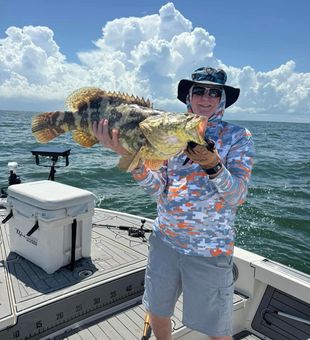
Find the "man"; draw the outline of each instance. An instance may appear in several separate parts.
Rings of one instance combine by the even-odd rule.
[[[245,199],[253,163],[254,149],[250,132],[244,128],[222,121],[225,108],[233,104],[238,98],[240,90],[226,85],[226,72],[208,67],[202,67],[193,72],[191,80],[183,79],[178,84],[178,99],[187,105],[188,111],[209,118],[205,136],[208,147],[190,144],[182,154],[172,158],[158,171],[151,171],[142,164],[132,171],[133,178],[150,194],[157,197],[157,206],[158,216],[155,221],[150,239],[149,256],[145,280],[145,292],[143,298],[143,303],[150,314],[152,328],[157,340],[171,340],[171,318],[178,297],[183,293],[183,323],[188,327],[206,334],[213,340],[230,340],[232,333],[233,282],[232,265],[232,257],[234,245],[234,235],[233,224],[237,208]],[[127,153],[118,142],[118,131],[114,130],[111,139],[108,133],[107,121],[101,121],[98,125],[94,124],[94,133],[102,144],[121,154]]]

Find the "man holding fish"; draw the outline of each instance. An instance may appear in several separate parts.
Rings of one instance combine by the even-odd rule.
[[[234,233],[233,224],[237,208],[245,199],[253,163],[254,149],[251,133],[247,129],[222,121],[224,110],[238,99],[240,89],[225,85],[227,76],[223,70],[209,67],[201,67],[193,72],[191,79],[182,79],[178,86],[178,99],[187,105],[188,112],[206,118],[207,126],[204,130],[204,145],[190,141],[184,151],[170,158],[157,170],[151,170],[141,159],[132,170],[133,178],[151,195],[157,198],[158,216],[155,221],[150,239],[149,258],[146,272],[143,302],[150,316],[153,332],[158,340],[171,340],[171,318],[178,297],[183,293],[183,323],[188,327],[208,335],[211,340],[232,340],[233,286],[232,260],[234,245]],[[109,130],[107,118],[93,124],[93,133],[103,146],[111,149],[126,158],[128,151],[119,141],[119,129]]]

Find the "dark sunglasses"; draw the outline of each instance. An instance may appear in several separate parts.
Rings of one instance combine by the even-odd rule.
[[[210,97],[212,98],[216,98],[221,97],[222,91],[221,89],[215,88],[208,88],[196,86],[195,85],[192,89],[192,95],[203,96],[206,94]]]
[[[199,68],[192,73],[192,80],[197,81],[209,81],[225,85],[227,78],[227,76],[225,71],[221,69],[215,70],[217,69],[203,67]]]

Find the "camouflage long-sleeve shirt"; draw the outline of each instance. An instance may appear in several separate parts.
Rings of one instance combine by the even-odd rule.
[[[234,232],[233,225],[237,207],[244,202],[248,189],[248,185],[253,164],[254,148],[251,134],[247,129],[219,120],[215,120],[209,124],[206,135],[215,141],[216,146],[224,166],[224,170],[214,179],[210,179],[197,163],[183,165],[186,155],[182,154],[169,160],[159,171],[151,171],[143,166],[134,170],[132,174],[136,181],[151,195],[157,197],[157,206],[158,216],[155,221],[153,228],[161,237],[164,241],[181,253],[192,255],[207,256],[229,255],[233,253],[234,243]]]

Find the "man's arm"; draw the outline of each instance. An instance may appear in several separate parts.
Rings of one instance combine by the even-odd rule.
[[[228,153],[225,166],[223,166],[223,170],[216,176],[209,179],[216,187],[219,194],[223,197],[225,201],[232,205],[238,205],[243,203],[248,191],[248,186],[253,165],[253,158],[255,154],[253,141],[251,134],[248,130],[245,129],[240,132],[240,134]]]
[[[209,179],[215,186],[218,192],[226,202],[232,205],[237,205],[243,203],[248,190],[248,185],[253,164],[254,148],[252,137],[250,132],[245,129],[241,129],[235,137],[234,135],[235,141],[228,153],[226,160],[226,164],[223,163],[215,147],[213,149],[201,145],[197,145],[192,148],[185,150],[186,155],[194,162],[199,164],[206,173],[209,174]]]
[[[166,186],[167,182],[167,164],[164,164],[158,171],[153,171],[147,168],[142,164],[141,166],[133,170],[132,173],[133,177],[137,182],[149,195],[158,197],[164,190]]]

